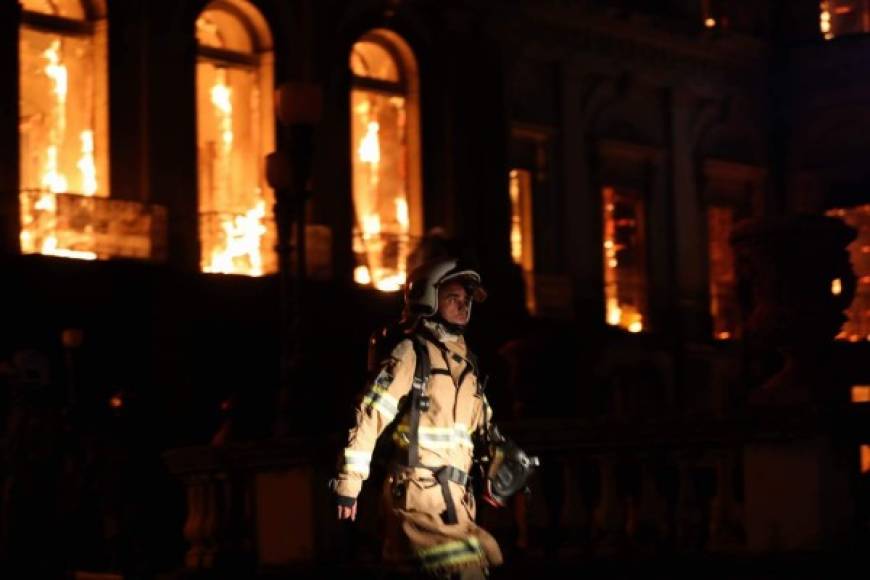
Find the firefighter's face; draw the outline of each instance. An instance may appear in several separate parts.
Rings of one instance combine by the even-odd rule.
[[[461,283],[457,281],[450,281],[439,288],[439,306],[438,311],[442,318],[450,323],[462,325],[467,324],[470,314],[470,307],[471,297]]]

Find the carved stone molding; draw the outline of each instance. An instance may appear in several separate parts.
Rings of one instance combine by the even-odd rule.
[[[700,195],[700,201],[704,206],[711,205],[734,207],[742,215],[760,215],[762,209],[763,185],[767,175],[766,169],[758,166],[716,159],[703,159],[700,165],[698,191]]]
[[[645,145],[605,139],[598,142],[596,151],[598,158],[598,176],[600,183],[635,188],[645,191],[649,190],[652,185],[652,174],[661,167],[667,156],[667,152],[661,148]]]
[[[641,20],[630,22],[615,20],[578,7],[557,7],[535,4],[534,8],[515,12],[511,17],[515,18],[528,17],[531,12],[536,18],[536,26],[516,27],[522,35],[519,41],[529,44],[558,47],[564,56],[579,54],[604,59],[613,59],[641,66],[644,71],[665,71],[672,74],[687,75],[702,72],[707,76],[725,76],[731,79],[747,81],[748,76],[763,75],[767,51],[765,44],[759,40],[734,34],[718,38],[702,35],[669,32],[651,22]]]

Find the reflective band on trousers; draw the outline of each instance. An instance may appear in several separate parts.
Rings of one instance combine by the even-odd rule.
[[[424,569],[434,569],[479,561],[485,557],[483,551],[477,538],[471,537],[466,539],[453,541],[417,550],[417,555]]]

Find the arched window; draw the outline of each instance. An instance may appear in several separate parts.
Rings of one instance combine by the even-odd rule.
[[[91,198],[108,196],[108,154],[107,25],[96,9],[78,0],[21,0],[22,10],[19,44],[20,120],[19,124],[21,249],[23,253],[37,253],[83,259],[93,259],[107,255],[106,232],[95,226],[98,211],[106,210],[110,206],[98,204]]]
[[[408,45],[395,33],[382,29],[375,29],[361,37],[352,47],[349,63],[352,74],[352,86],[350,104],[354,218],[353,246],[356,262],[354,277],[357,283],[388,291],[399,290],[405,281],[408,256],[413,244],[422,234],[422,211],[419,122],[419,93],[416,61]]]
[[[754,208],[759,207],[765,171],[753,165],[713,158],[706,158],[701,166],[703,187],[701,193],[706,215],[708,296],[712,338],[716,340],[729,340],[742,338],[742,334],[734,251],[729,240],[737,223],[753,215]],[[752,149],[748,144],[746,150]]]
[[[253,6],[240,0],[218,0],[206,6],[196,21],[197,56],[196,77],[201,268],[203,272],[241,274],[257,276],[273,272],[278,268],[274,249],[276,238],[273,214],[274,194],[265,181],[264,156],[274,149],[273,78],[273,60],[271,36],[265,20]]]

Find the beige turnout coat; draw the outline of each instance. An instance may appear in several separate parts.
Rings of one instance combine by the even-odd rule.
[[[410,563],[430,572],[452,571],[468,567],[487,567],[500,564],[502,559],[497,543],[490,534],[475,524],[475,504],[473,494],[459,483],[449,481],[449,490],[458,520],[455,524],[447,524],[443,518],[447,508],[442,489],[430,469],[398,467],[386,480],[383,495],[387,526],[384,550],[386,559],[397,564]],[[440,342],[432,336],[425,343],[433,372],[425,389],[430,401],[429,409],[420,411],[418,435],[419,463],[428,467],[452,466],[467,473],[472,465],[472,434],[488,426],[492,412],[480,387],[462,336]],[[410,339],[405,339],[396,346],[367,391],[356,413],[356,425],[350,430],[336,489],[337,495],[356,498],[368,473],[375,443],[403,406],[403,399],[410,396],[417,357]],[[409,413],[404,414],[392,436],[400,448],[408,448]]]

